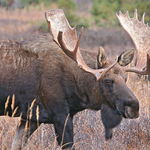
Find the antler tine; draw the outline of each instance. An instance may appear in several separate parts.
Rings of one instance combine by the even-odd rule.
[[[142,75],[146,75],[150,74],[150,56],[148,53],[147,55],[147,64],[143,69],[145,70],[142,70],[142,71],[135,68],[125,68],[125,71],[128,72],[134,72]]]
[[[142,23],[144,24],[145,13],[144,11],[142,18]]]
[[[77,59],[77,53],[79,45],[80,40],[82,35],[83,29],[83,27],[82,27],[79,38],[73,51],[71,51],[68,49],[67,48],[65,44],[65,42],[64,42],[62,37],[63,33],[62,31],[59,31],[58,36],[58,41],[60,45],[60,46],[67,55],[75,61],[78,62]]]
[[[150,66],[148,63],[150,63],[149,58],[148,56],[146,61],[146,56],[149,52],[150,55],[150,28],[147,23],[147,25],[145,25],[144,21],[145,13],[143,14],[142,19],[143,20],[139,21],[137,15],[137,10],[136,8],[134,15],[134,17],[132,18],[129,17],[129,13],[127,12],[124,16],[120,11],[118,16],[118,14],[116,14],[117,18],[119,21],[124,30],[126,31],[131,38],[136,48],[137,52],[137,63],[135,68],[129,68],[125,69],[125,71],[138,73],[141,74],[150,74],[149,71],[148,66]],[[146,70],[142,70],[146,68],[147,68]]]
[[[58,9],[59,10],[52,10],[45,12],[45,16],[48,23],[48,25],[53,36],[54,41],[55,41],[62,50],[71,58],[75,61],[77,62],[79,68],[80,68],[86,72],[88,72],[94,75],[98,81],[112,68],[115,67],[113,66],[117,63],[117,59],[114,64],[105,69],[99,69],[95,70],[87,66],[83,59],[79,49],[79,43],[82,35],[83,29],[82,27],[81,32],[78,40],[77,41],[76,28],[71,28],[62,10]]]
[[[135,9],[134,16],[135,20],[138,20],[137,11],[137,9]]]

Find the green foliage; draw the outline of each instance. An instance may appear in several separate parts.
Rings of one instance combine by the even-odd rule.
[[[79,25],[76,27],[79,27],[84,26],[85,28],[89,27],[89,23],[87,19],[86,18],[82,18],[82,19],[78,16],[77,11],[77,6],[75,2],[73,1],[75,0],[50,0],[52,1],[44,0],[21,0],[21,3],[23,7],[29,7],[31,5],[38,5],[42,3],[47,6],[52,5],[50,4],[55,3],[58,7],[59,9],[63,9],[68,20],[71,26],[74,27],[75,25]],[[41,22],[40,26],[39,24],[39,29],[40,29],[44,30],[43,29],[47,30],[46,26],[45,24],[47,23]]]
[[[0,0],[0,6],[3,7],[8,7],[8,0]]]
[[[115,13],[116,13],[119,7],[119,0],[113,1],[115,0],[94,0],[93,3],[92,11],[91,11],[93,16],[94,16],[95,23],[99,26],[113,26],[117,24],[118,24],[118,23],[116,19]]]
[[[119,23],[115,15],[117,13],[121,10],[124,14],[127,11],[129,11],[130,15],[130,17],[133,17],[133,15],[136,8],[138,11],[138,17],[140,21],[144,12],[146,12],[145,21],[145,23],[149,23],[150,26],[150,0],[93,0],[93,3],[92,8],[90,12],[91,13],[90,18],[84,17],[79,17],[79,13],[77,5],[80,3],[75,3],[75,1],[73,0],[20,0],[22,7],[28,7],[32,5],[39,5],[43,4],[47,7],[52,8],[53,4],[58,8],[63,9],[68,20],[71,26],[74,27],[76,24],[78,28],[82,28],[80,27],[83,26],[86,28],[88,28],[92,22],[92,25],[96,26],[109,27],[115,27],[119,25]],[[8,0],[0,0],[0,3],[2,7],[8,7]],[[40,25],[41,27],[45,28],[45,23],[41,23]],[[93,24],[93,19],[95,23]]]
[[[59,9],[63,9],[67,19],[69,22],[72,28],[73,27],[76,25],[77,25],[77,28],[81,28],[83,25],[85,29],[86,28],[89,27],[89,24],[87,19],[85,18],[80,18],[77,14],[77,7],[76,3],[72,0],[55,0],[55,4],[57,2],[58,7]],[[49,31],[47,24],[47,23],[48,22],[44,21],[42,22],[38,25],[38,29],[44,31]]]
[[[51,4],[53,1],[51,0],[20,0],[22,7],[29,7],[31,5],[38,5],[42,3],[46,6]]]
[[[84,17],[83,17],[79,19],[81,20],[80,21],[78,25],[77,24],[77,29],[81,29],[82,27],[87,28],[89,27],[89,19],[88,19]]]
[[[150,1],[148,0],[131,0],[133,1],[128,0],[124,1],[122,0],[122,7],[121,7],[123,12],[126,13],[124,12],[128,10],[130,13],[130,17],[133,17],[133,15],[136,8],[138,11],[138,16],[139,20],[141,20],[143,13],[146,12],[145,20],[146,24],[148,22],[150,25],[150,8],[149,10],[150,6]]]
[[[59,8],[65,9],[63,10],[67,12],[76,11],[77,6],[76,5],[74,1],[72,0],[57,0],[57,1]]]
[[[80,18],[77,13],[77,4],[73,1],[75,0],[57,0],[58,8],[63,9],[64,13],[65,13],[66,17],[69,22],[72,28],[73,27],[74,27],[76,24],[78,29],[79,28],[83,26],[84,26],[84,28],[90,27],[89,26],[89,24],[87,19],[85,18]]]
[[[126,10],[130,12],[130,17],[133,17],[133,15],[136,8],[138,11],[138,15],[140,20],[144,12],[146,12],[145,22],[149,22],[150,24],[150,1],[148,0],[115,0],[93,0],[93,5],[92,10],[91,12],[94,18],[95,22],[98,26],[110,27],[118,25],[118,20],[116,18],[115,14],[119,12],[117,11],[122,11],[124,14]]]
[[[68,19],[69,22],[72,27],[79,23],[79,18],[77,14],[76,15],[77,9],[77,7],[73,0],[57,0],[58,6],[59,8],[63,9],[67,19]]]
[[[48,29],[47,21],[45,19],[41,22],[40,22],[38,26],[37,25],[38,30],[42,31],[43,32],[49,32],[49,27]]]

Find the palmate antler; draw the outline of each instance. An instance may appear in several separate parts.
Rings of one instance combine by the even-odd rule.
[[[118,14],[116,14],[116,15],[120,23],[124,30],[128,33],[132,40],[136,48],[137,52],[137,62],[135,68],[125,68],[125,71],[128,72],[133,72],[138,73],[144,75],[150,74],[150,28],[147,23],[147,25],[145,25],[144,20],[145,13],[143,14],[142,21],[139,21],[137,17],[137,10],[135,10],[134,17],[132,18],[129,17],[129,13],[127,11],[125,15],[123,15],[120,11],[118,16]],[[147,61],[146,58],[146,54],[147,56]]]
[[[117,61],[107,68],[105,69],[98,69],[96,70],[91,68],[87,66],[83,59],[79,49],[79,44],[82,34],[83,29],[82,27],[81,32],[78,40],[77,41],[76,27],[72,28],[70,26],[66,18],[64,12],[60,9],[56,9],[58,10],[50,10],[44,13],[49,26],[49,28],[53,36],[54,41],[55,41],[62,50],[71,58],[75,61],[76,61],[79,67],[80,68],[86,72],[88,72],[94,75],[98,81],[112,68],[114,67],[117,62]]]

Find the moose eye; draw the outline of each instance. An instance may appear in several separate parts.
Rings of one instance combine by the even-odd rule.
[[[112,80],[106,79],[105,82],[107,84],[113,84],[115,82]]]
[[[108,84],[109,82],[110,84],[110,80],[109,80],[104,81]]]

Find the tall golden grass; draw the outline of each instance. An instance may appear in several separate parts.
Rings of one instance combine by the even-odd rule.
[[[100,111],[85,110],[81,112],[74,116],[73,124],[74,124],[74,143],[76,150],[126,150],[146,150],[150,149],[150,82],[144,79],[144,77],[132,80],[132,77],[129,76],[127,84],[137,97],[140,103],[140,118],[131,120],[127,119],[124,119],[119,126],[114,129],[113,139],[105,142],[105,136],[103,124],[102,125]],[[0,39],[11,38],[14,40],[21,40],[30,38],[40,34],[39,31],[31,30],[40,22],[44,20],[44,13],[47,8],[42,7],[38,8],[32,8],[20,10],[7,11],[7,10],[0,8]],[[37,130],[33,134],[29,139],[27,145],[22,149],[25,150],[35,149],[38,150],[49,150],[60,149],[57,143],[53,125],[41,124]],[[5,150],[9,150],[14,137],[17,125],[19,122],[19,118],[15,118],[4,116],[0,117],[0,149]],[[36,115],[37,113],[37,121],[40,114],[37,107]],[[14,112],[13,114],[14,116],[15,111],[13,103],[11,107]],[[7,102],[5,106],[7,110]],[[8,96],[8,101],[10,99]],[[15,96],[13,102],[14,104]],[[55,8],[55,6],[52,7]],[[7,112],[4,113],[7,114]]]

